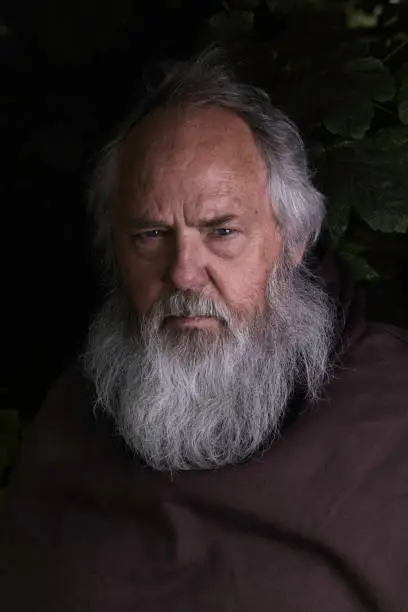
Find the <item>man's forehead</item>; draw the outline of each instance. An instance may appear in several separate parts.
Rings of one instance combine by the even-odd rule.
[[[159,159],[164,162],[184,156],[186,164],[190,161],[189,154],[199,153],[206,153],[208,157],[214,156],[214,161],[224,157],[233,161],[248,165],[262,165],[262,159],[254,140],[251,130],[243,120],[235,113],[229,110],[213,106],[203,108],[171,109],[157,109],[135,126],[122,143],[120,153],[120,161],[122,165],[135,164],[151,167],[158,166],[154,162]]]
[[[193,200],[194,206],[202,204],[216,215],[225,212],[225,204],[231,211],[251,207],[249,199],[253,193],[256,199],[263,199],[267,191],[267,176],[266,167],[253,140],[252,135],[243,121],[224,109],[221,116],[212,109],[201,109],[191,116],[185,117],[174,113],[170,115],[163,110],[161,115],[145,119],[149,122],[139,126],[123,145],[118,184],[119,199],[132,207],[149,210],[165,202],[187,204]],[[221,118],[230,120],[232,115],[234,130],[219,125]],[[237,136],[236,118],[240,127],[244,126],[244,133]]]
[[[145,198],[153,198],[161,192],[170,195],[176,191],[182,198],[184,192],[193,194],[197,198],[201,198],[207,201],[216,201],[222,199],[237,199],[242,191],[242,186],[246,186],[249,176],[249,172],[245,177],[240,169],[233,169],[229,164],[226,168],[220,159],[209,165],[205,160],[199,160],[195,168],[189,167],[184,171],[179,166],[174,173],[155,163],[144,171],[136,171],[131,175],[132,191],[135,195]],[[261,180],[262,176],[253,176]]]
[[[183,211],[183,216],[196,224],[206,225],[205,221],[225,216],[240,218],[257,213],[267,202],[267,193],[265,189],[248,189],[248,184],[240,174],[220,171],[203,174],[197,179],[177,176],[163,181],[143,182],[140,176],[136,177],[131,189],[123,190],[120,198],[122,202],[121,208],[125,214],[147,220],[164,220],[170,215]]]

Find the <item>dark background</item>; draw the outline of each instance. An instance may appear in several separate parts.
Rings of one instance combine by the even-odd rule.
[[[2,227],[4,251],[3,260],[5,318],[2,332],[4,364],[1,372],[2,402],[29,418],[37,411],[47,389],[65,366],[80,350],[90,316],[96,306],[99,295],[97,279],[91,261],[89,227],[85,214],[85,190],[96,153],[109,136],[116,123],[129,109],[144,65],[150,59],[187,54],[193,49],[198,28],[203,15],[212,8],[209,1],[184,12],[188,27],[162,2],[155,0],[138,3],[116,0],[112,2],[82,1],[60,2],[17,0],[3,6],[3,34],[0,38],[2,65],[2,131],[3,169],[1,201],[4,213]]]
[[[2,218],[4,327],[2,331],[4,365],[1,370],[2,408],[17,409],[23,419],[31,419],[38,409],[48,389],[58,375],[80,350],[90,318],[96,307],[101,293],[91,259],[89,223],[85,214],[85,189],[96,153],[111,134],[116,123],[130,108],[146,62],[171,56],[183,58],[212,38],[224,16],[231,17],[231,4],[217,0],[193,1],[72,0],[68,2],[37,0],[15,0],[4,3],[0,11],[1,109],[0,115],[3,158],[1,188]],[[374,318],[408,325],[408,299],[406,284],[408,259],[407,236],[402,233],[378,233],[356,216],[350,231],[354,241],[370,244],[370,264],[379,265],[381,282],[368,284],[369,314]],[[304,17],[294,16],[286,10],[272,11],[265,1],[243,0],[239,9],[257,8],[251,36],[259,44],[251,46],[253,79],[262,84],[262,68],[268,61],[275,62],[273,51],[263,44],[283,39],[281,34],[292,28],[288,53],[299,45],[298,57],[302,57],[302,46],[312,46],[333,37],[334,26],[327,16],[313,12],[309,5]],[[302,97],[294,81],[292,89],[284,88],[276,92],[276,102],[298,120],[307,137],[307,122],[293,103]],[[242,13],[234,35],[244,49],[248,39]],[[399,29],[407,30],[408,18],[406,6],[398,6]],[[353,45],[366,35],[365,29],[352,32]],[[397,8],[384,1],[383,6],[392,18]],[[377,3],[360,3],[369,15]]]

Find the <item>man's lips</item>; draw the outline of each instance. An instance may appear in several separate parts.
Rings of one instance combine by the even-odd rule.
[[[168,325],[183,328],[210,328],[215,326],[218,324],[218,320],[216,318],[209,316],[169,316],[164,320],[165,325]]]

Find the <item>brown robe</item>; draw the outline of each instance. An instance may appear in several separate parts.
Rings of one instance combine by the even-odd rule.
[[[324,400],[311,407],[302,400],[294,401],[280,439],[268,449],[240,465],[217,470],[180,472],[172,476],[149,469],[130,453],[108,419],[93,417],[90,402],[91,390],[76,368],[69,370],[51,391],[25,445],[21,464],[15,475],[3,528],[0,608],[6,612],[262,612],[402,612],[408,610],[408,335],[395,328],[363,323],[358,300],[352,298],[352,290],[331,272],[328,287],[339,295],[347,315],[340,360]]]

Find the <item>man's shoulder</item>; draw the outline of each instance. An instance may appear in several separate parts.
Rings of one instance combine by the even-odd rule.
[[[408,422],[408,331],[392,325],[372,323],[367,323],[359,337],[354,343],[341,357],[335,370],[329,394],[331,400],[342,407],[341,412],[346,419],[351,418],[359,420],[375,420],[382,421],[390,419],[401,419]]]
[[[55,419],[60,420],[65,414],[69,414],[71,418],[74,413],[83,415],[91,409],[92,389],[91,383],[86,379],[82,372],[80,365],[75,362],[66,367],[54,383],[50,387],[43,403],[35,420],[35,423],[45,420],[52,422]]]
[[[27,433],[23,448],[26,454],[37,457],[37,460],[48,460],[50,455],[55,457],[64,453],[68,449],[67,440],[73,441],[81,436],[82,432],[92,426],[94,419],[92,404],[92,387],[82,373],[80,367],[76,364],[72,364],[64,370],[60,376],[47,393],[45,400]]]
[[[380,336],[386,338],[390,341],[398,344],[402,343],[406,350],[408,347],[408,329],[398,327],[392,324],[370,322],[366,324],[367,332],[367,336],[370,337]]]
[[[365,324],[363,331],[353,344],[347,351],[344,357],[344,361],[349,364],[360,361],[362,364],[384,366],[394,363],[398,370],[403,364],[406,368],[408,357],[408,330],[389,324],[370,322]]]
[[[67,366],[61,373],[51,386],[47,394],[40,413],[46,411],[49,405],[64,404],[68,401],[74,400],[82,402],[89,398],[92,393],[92,388],[90,383],[84,375],[79,361],[75,361]]]

